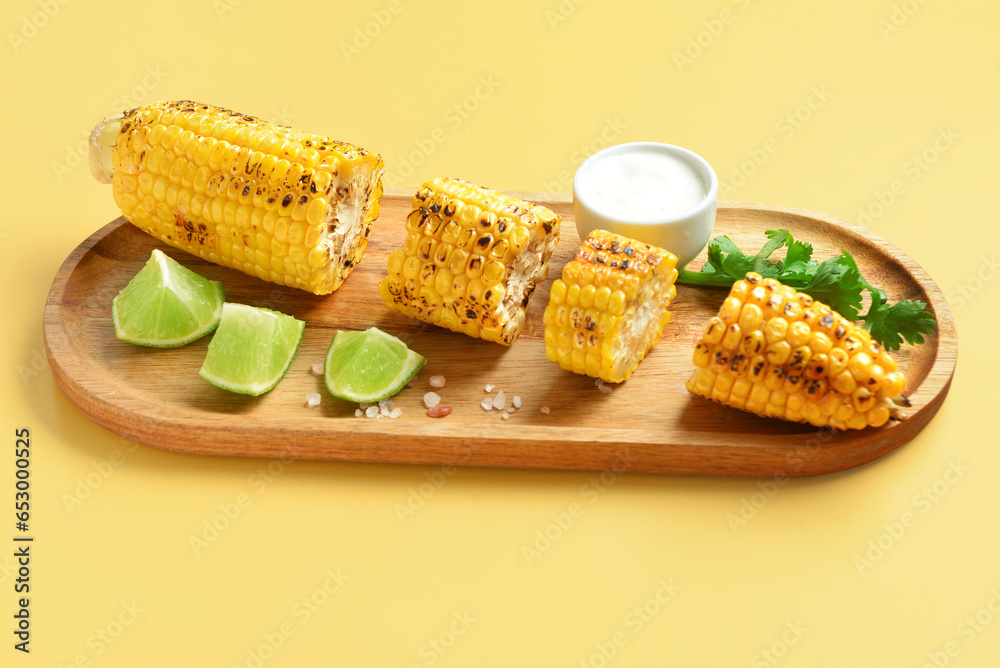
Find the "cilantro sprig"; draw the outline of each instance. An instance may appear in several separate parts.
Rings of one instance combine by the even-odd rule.
[[[786,229],[766,231],[768,240],[754,256],[747,256],[725,235],[718,236],[709,243],[707,261],[700,271],[681,270],[676,283],[700,286],[728,287],[751,271],[776,279],[826,304],[849,320],[860,321],[876,341],[888,350],[898,350],[903,340],[910,344],[924,343],[924,335],[935,330],[936,320],[923,301],[901,300],[890,306],[885,292],[866,281],[853,258],[847,251],[819,262],[812,259],[813,249],[811,244],[795,239]],[[867,291],[872,298],[868,310],[861,315],[863,295]],[[787,249],[783,259],[772,260],[770,256],[783,247]]]

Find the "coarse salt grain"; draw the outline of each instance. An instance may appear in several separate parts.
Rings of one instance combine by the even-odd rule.
[[[488,393],[492,392],[496,385],[492,384],[487,384],[485,387],[485,391]]]
[[[492,410],[493,406],[493,397],[485,397],[481,403],[482,408],[487,411]]]
[[[356,409],[355,414],[356,417],[361,417],[364,415],[363,411],[359,408],[360,409]]]
[[[502,419],[505,420],[509,419],[510,415],[510,413],[508,412],[504,412],[502,415]]]
[[[379,410],[378,406],[372,405],[365,410],[365,415],[369,418],[373,418],[379,414]]]
[[[503,391],[499,391],[495,397],[493,403],[493,408],[499,410],[504,409],[506,401],[505,395]]]
[[[403,412],[401,408],[396,407],[389,413],[389,417],[393,419],[395,419],[401,416]]]
[[[324,359],[318,359],[311,362],[311,367],[312,373],[320,376],[324,375]]]
[[[441,388],[445,386],[446,381],[444,375],[436,375],[429,378],[429,385],[434,388]]]
[[[521,407],[521,400],[520,396],[516,395],[515,395],[512,400],[513,406],[516,410],[517,409]]]
[[[550,411],[549,407],[545,406],[544,406],[539,410],[544,414],[548,414],[551,412]]]
[[[306,395],[306,401],[308,406],[313,407],[318,406],[321,402],[321,398],[320,394],[316,393],[310,393]]]
[[[440,403],[441,397],[437,393],[433,392],[427,392],[423,398],[424,405],[428,408],[432,408]]]

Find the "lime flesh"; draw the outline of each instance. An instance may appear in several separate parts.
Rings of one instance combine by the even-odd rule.
[[[344,400],[360,403],[374,403],[398,393],[418,372],[426,362],[425,358],[411,350],[400,340],[375,328],[364,331],[337,331],[326,356],[324,366],[325,384],[331,395]]]
[[[221,322],[209,345],[205,360],[198,374],[207,382],[233,392],[257,396],[274,388],[288,370],[301,342],[305,323],[291,316],[267,309],[232,303],[225,303],[222,310]]]
[[[112,305],[112,318],[117,338],[135,344],[162,348],[183,346],[215,330],[220,321],[223,306],[224,294],[221,283],[207,279],[186,268],[155,248],[144,266],[115,298]]]

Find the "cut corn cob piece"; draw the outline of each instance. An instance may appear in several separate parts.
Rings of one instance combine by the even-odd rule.
[[[379,284],[380,294],[389,308],[416,319],[489,341],[510,345],[523,329],[526,309],[536,285],[547,277],[549,259],[559,237],[561,218],[551,210],[499,192],[456,179],[438,178],[424,184],[413,198],[413,210],[407,218],[407,236],[402,248],[391,251],[387,267],[388,275]]]
[[[659,339],[670,318],[669,303],[676,295],[677,257],[668,251],[602,230],[593,230],[572,260],[564,266],[561,279],[554,280],[550,293],[550,301],[544,313],[546,356],[564,369],[610,382],[622,382],[630,376],[648,351]]]
[[[181,101],[155,103],[104,119],[91,133],[90,168],[97,180],[112,184],[116,202],[129,222],[166,243],[213,262],[271,282],[325,295],[337,289],[363,256],[372,223],[378,217],[383,162],[379,156],[354,145],[317,136],[210,105]]]
[[[717,316],[712,318],[694,350],[696,369],[686,385],[693,394],[759,415],[843,430],[881,426],[891,419],[903,419],[896,404],[909,405],[904,396],[906,381],[892,357],[865,331],[822,303],[775,280],[751,271],[733,285]]]

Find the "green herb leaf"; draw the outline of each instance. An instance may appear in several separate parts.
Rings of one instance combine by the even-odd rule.
[[[751,270],[776,279],[821,301],[852,321],[862,320],[862,326],[870,330],[874,339],[889,350],[898,350],[903,340],[911,344],[924,343],[923,335],[935,331],[936,321],[923,302],[904,300],[890,306],[885,292],[866,281],[852,256],[846,251],[820,262],[812,259],[813,245],[796,239],[785,229],[765,231],[768,240],[756,254],[749,257],[726,236],[720,235],[711,241],[708,248],[708,260],[699,272],[681,269],[676,283],[703,286],[729,287]],[[866,314],[860,314],[865,291],[871,295],[871,304]],[[782,247],[787,247],[782,260],[771,260],[771,256]]]
[[[801,287],[809,284],[816,271],[818,264],[812,261],[808,262],[797,261],[787,265],[780,273],[780,280],[784,283],[793,287]]]
[[[851,321],[857,320],[862,302],[864,287],[860,273],[856,268],[842,262],[841,256],[826,259],[817,266],[809,284],[800,289],[815,299],[824,303]]]
[[[813,249],[812,245],[808,243],[796,240],[791,240],[791,235],[788,236],[790,240],[784,261],[786,269],[792,265],[799,263],[806,263],[810,261],[812,255]]]
[[[762,273],[772,266],[767,260],[773,252],[784,246],[786,242],[792,236],[785,230],[778,230],[765,232],[770,239],[752,259],[753,270]]]
[[[870,330],[873,338],[889,350],[898,350],[904,338],[909,345],[924,343],[923,334],[929,334],[936,329],[936,321],[933,315],[926,310],[926,304],[921,301],[902,300],[890,306],[883,303],[877,308],[870,309],[864,317],[863,326]]]

